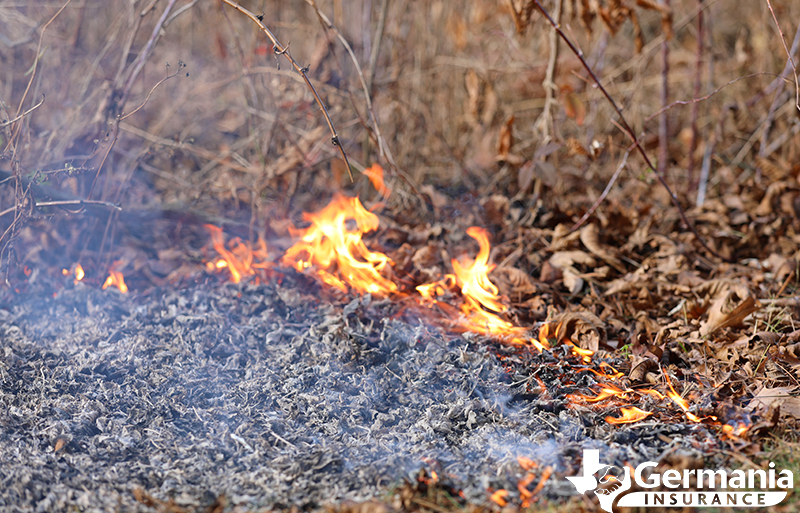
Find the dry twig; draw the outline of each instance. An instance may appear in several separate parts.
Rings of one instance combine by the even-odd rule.
[[[301,67],[288,51],[288,47],[284,47],[277,39],[275,35],[262,22],[263,16],[258,16],[232,0],[221,0],[226,4],[242,13],[256,23],[273,44],[273,50],[276,55],[283,55],[290,63],[295,70],[300,74],[308,88],[310,89],[315,99],[323,114],[332,136],[332,144],[338,148],[347,169],[351,179],[353,179],[349,160],[340,140],[326,107],[313,84],[308,77],[305,68]]]

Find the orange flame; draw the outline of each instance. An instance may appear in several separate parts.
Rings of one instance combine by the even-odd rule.
[[[76,285],[85,277],[85,273],[81,265],[77,264],[74,268],[74,276],[75,274],[74,284]],[[67,277],[72,272],[67,269],[62,269],[62,274]]]
[[[104,290],[110,286],[116,286],[123,294],[128,292],[128,288],[125,283],[123,274],[115,269],[122,263],[119,261],[115,261],[111,266],[108,277],[103,284],[102,289]]]
[[[586,396],[581,394],[571,394],[569,397],[581,399],[588,403],[596,403],[612,397],[626,398],[626,394],[634,392],[632,389],[623,390],[611,384],[604,384],[597,396],[595,397]]]
[[[451,261],[454,271],[462,290],[464,297],[477,308],[477,303],[489,310],[500,313],[504,312],[506,308],[499,300],[499,289],[488,279],[488,273],[495,268],[495,264],[488,264],[490,245],[486,230],[476,227],[471,227],[466,230],[468,235],[478,241],[480,248],[478,255],[472,264],[464,267],[456,258]]]
[[[730,438],[737,439],[745,435],[751,425],[736,421],[736,427],[730,424],[726,424],[722,426],[722,431],[723,435]]]
[[[228,269],[231,275],[231,281],[238,284],[244,276],[256,274],[256,269],[266,269],[272,264],[267,261],[268,255],[266,245],[263,240],[259,237],[256,250],[252,249],[249,244],[245,244],[237,237],[230,240],[226,247],[223,229],[206,223],[205,227],[211,235],[213,247],[221,257],[214,262],[207,262],[206,266],[210,271],[222,269]]]
[[[375,188],[383,198],[388,198],[391,193],[391,189],[386,186],[384,182],[384,169],[378,164],[376,163],[363,171],[364,175],[366,175]]]
[[[699,423],[703,420],[689,411],[689,403],[675,391],[675,390],[668,375],[664,373],[668,385],[670,389],[667,393],[668,397],[683,410],[687,418],[693,422]]]
[[[466,232],[479,243],[479,252],[474,261],[463,264],[454,258],[451,261],[455,274],[447,274],[443,279],[436,282],[417,286],[416,290],[427,300],[434,300],[456,285],[460,286],[465,301],[460,308],[465,317],[458,322],[465,329],[491,335],[507,337],[512,344],[523,344],[530,343],[540,350],[548,349],[548,345],[534,339],[526,339],[527,330],[516,326],[496,315],[506,311],[507,307],[500,302],[499,289],[489,280],[488,274],[496,265],[489,264],[490,244],[486,230],[476,227],[469,227]]]
[[[622,416],[618,418],[610,416],[605,417],[606,422],[610,424],[618,424],[633,423],[644,419],[652,414],[652,412],[643,411],[637,407],[624,408],[624,407],[620,409]]]
[[[509,494],[508,490],[500,489],[491,494],[490,499],[501,507],[505,507],[508,503],[507,499]]]
[[[283,265],[290,266],[301,272],[313,266],[317,266],[317,274],[324,282],[342,290],[346,290],[345,282],[358,292],[386,295],[397,290],[397,285],[381,275],[392,262],[385,254],[370,251],[362,240],[362,234],[378,229],[379,223],[378,217],[365,209],[358,198],[348,198],[337,194],[327,206],[316,214],[307,213],[302,217],[313,224],[302,233],[300,240],[287,250],[281,261]],[[327,271],[335,264],[338,268],[338,277]],[[355,230],[348,229],[348,220],[355,221]]]

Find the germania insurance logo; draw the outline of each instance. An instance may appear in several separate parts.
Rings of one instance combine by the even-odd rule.
[[[597,495],[601,508],[608,513],[613,513],[613,501],[621,494],[631,489],[634,483],[640,488],[648,489],[659,488],[659,491],[639,491],[630,493],[620,498],[617,505],[621,507],[648,507],[652,506],[667,507],[764,507],[777,505],[785,499],[788,490],[793,488],[793,473],[788,470],[776,471],[774,463],[770,463],[768,470],[737,470],[685,469],[681,472],[673,469],[658,473],[647,470],[657,467],[656,462],[645,462],[636,467],[631,476],[631,467],[622,468],[599,462],[599,450],[585,450],[583,454],[583,474],[568,478],[581,495],[591,490]]]

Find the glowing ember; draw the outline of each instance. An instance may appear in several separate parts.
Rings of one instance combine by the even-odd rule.
[[[529,471],[533,469],[538,467],[537,463],[529,458],[522,456],[517,457],[517,461],[520,466],[523,470]]]
[[[384,198],[388,198],[391,193],[391,189],[386,186],[384,182],[384,169],[377,163],[364,170],[364,176],[365,174],[375,188]]]
[[[80,264],[77,264],[74,269],[74,276],[75,274],[74,284],[77,285],[81,281],[82,281],[85,276],[84,270]],[[62,274],[67,277],[70,273],[70,271],[66,269],[62,269]]]
[[[391,260],[384,254],[370,251],[362,240],[362,235],[378,228],[379,224],[378,217],[365,209],[358,198],[348,198],[337,194],[327,207],[315,214],[305,213],[303,218],[313,224],[302,233],[300,240],[287,250],[281,261],[283,265],[290,266],[301,272],[313,266],[317,266],[317,275],[326,283],[342,290],[346,290],[345,283],[358,292],[385,295],[396,291],[398,286],[381,274],[390,270]],[[328,271],[335,264],[338,269],[338,277]],[[354,229],[348,227],[348,221],[355,221]]]
[[[726,424],[722,426],[722,431],[723,435],[732,438],[736,439],[741,437],[746,434],[750,427],[751,426],[742,422],[736,422],[736,427],[730,424]]]
[[[206,266],[210,271],[223,269],[227,269],[231,275],[231,281],[238,284],[244,276],[255,275],[257,269],[266,269],[272,264],[267,261],[268,255],[266,245],[262,238],[258,239],[257,248],[253,249],[238,238],[233,238],[226,244],[222,229],[208,223],[205,227],[211,235],[213,247],[221,257],[214,262],[207,262]]]
[[[510,492],[504,489],[500,489],[491,494],[490,499],[501,507],[505,507],[508,503],[507,499]]]
[[[111,267],[109,271],[109,275],[102,287],[103,290],[111,286],[115,286],[123,293],[128,293],[128,288],[124,281],[124,277],[122,273],[115,270],[122,262],[116,261]]]
[[[636,407],[625,408],[624,407],[620,409],[622,416],[618,418],[608,416],[604,419],[610,424],[621,424],[638,422],[653,414],[650,412],[644,411]]]

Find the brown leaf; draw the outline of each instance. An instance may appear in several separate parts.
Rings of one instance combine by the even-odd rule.
[[[497,285],[503,295],[513,299],[520,296],[527,296],[538,292],[538,288],[531,277],[522,270],[512,267],[497,267],[492,271],[491,276],[492,281]]]
[[[466,72],[465,79],[465,85],[468,97],[467,116],[468,121],[473,125],[477,123],[478,115],[478,108],[480,96],[480,82],[477,74],[474,70],[470,69]]]
[[[714,302],[709,311],[708,320],[701,324],[700,333],[703,336],[709,335],[720,328],[740,326],[748,315],[760,309],[763,306],[752,296],[748,295],[734,306],[732,306],[740,297],[737,293],[730,291],[721,297]]]
[[[748,405],[748,409],[752,411],[765,410],[776,407],[780,407],[781,415],[788,415],[796,418],[800,418],[800,398],[789,394],[796,389],[795,385],[785,387],[776,387],[772,388],[766,387],[762,388],[753,398]]]
[[[583,125],[586,113],[586,108],[583,102],[579,96],[573,92],[569,92],[564,95],[563,102],[564,107],[567,117],[574,119],[579,126]]]
[[[510,151],[513,143],[513,125],[515,118],[512,114],[506,121],[500,130],[497,147],[497,153],[496,160],[505,162],[509,160]]]
[[[580,240],[591,253],[603,260],[621,273],[625,273],[625,267],[612,249],[600,243],[597,225],[593,224],[588,224],[581,229],[580,234]]]
[[[575,345],[581,348],[597,351],[601,343],[605,345],[606,339],[606,333],[601,319],[587,310],[582,312],[567,312],[557,317],[548,323],[548,333],[554,333],[556,338],[559,342],[563,340],[569,340]]]

